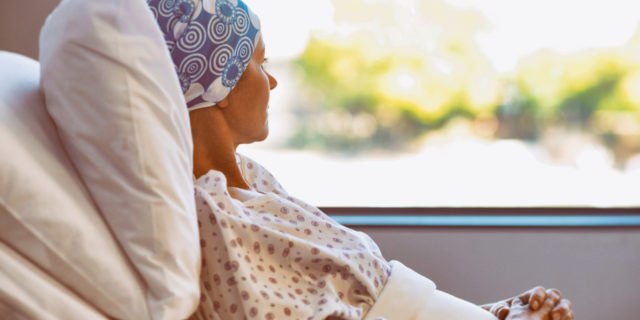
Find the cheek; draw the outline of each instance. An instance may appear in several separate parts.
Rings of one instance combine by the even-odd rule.
[[[263,75],[265,74],[261,72],[256,75],[252,87],[253,88],[252,95],[255,103],[262,105],[267,104],[270,95],[270,91],[268,79]]]
[[[267,98],[268,99],[270,95],[271,88],[269,78],[265,72],[261,72],[262,78],[262,83],[263,89]]]

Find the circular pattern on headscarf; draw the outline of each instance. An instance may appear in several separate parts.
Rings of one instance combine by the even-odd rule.
[[[205,29],[202,25],[197,22],[192,22],[189,26],[185,31],[178,41],[178,45],[180,46],[185,53],[191,53],[196,52],[201,49],[207,38]]]
[[[208,66],[211,73],[222,74],[226,66],[233,54],[233,48],[229,45],[225,44],[217,47],[214,51],[209,58],[209,64]]]
[[[233,87],[237,82],[240,78],[244,70],[244,66],[240,59],[236,56],[233,56],[227,64],[225,69],[222,75],[222,84],[227,87]]]
[[[205,56],[201,54],[197,53],[196,54],[190,55],[185,59],[181,61],[181,64],[178,69],[178,73],[184,75],[187,79],[191,79],[191,81],[196,82],[199,80],[207,69],[207,61]]]
[[[226,43],[231,36],[231,30],[227,24],[225,24],[223,20],[218,17],[215,17],[209,21],[208,29],[207,27],[208,36],[211,40],[217,43]]]
[[[193,13],[195,6],[195,4],[193,0],[178,0],[174,10],[174,15],[178,18],[180,22],[185,23],[189,21],[189,19]]]
[[[234,7],[229,1],[225,0],[217,0],[215,4],[215,12],[218,17],[226,24],[229,24],[233,23],[234,19],[235,12]]]
[[[159,13],[163,16],[168,16],[172,14],[176,1],[174,0],[161,0],[158,6],[152,6],[153,9],[159,9]]]
[[[253,54],[260,31],[259,18],[240,0],[148,0],[147,2],[163,33],[167,47],[175,66],[181,88],[185,96],[189,110],[210,106],[225,98],[241,77]]]

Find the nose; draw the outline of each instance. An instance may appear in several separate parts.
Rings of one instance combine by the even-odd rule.
[[[272,90],[276,88],[278,84],[278,82],[275,77],[274,78],[271,74],[267,72],[267,74],[269,82],[270,90]]]

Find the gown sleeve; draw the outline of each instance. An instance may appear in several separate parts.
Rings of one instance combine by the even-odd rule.
[[[470,319],[481,320],[495,320],[496,318],[490,313],[476,305],[436,289],[436,285],[429,279],[419,274],[397,261],[390,261],[391,273],[377,300],[367,314],[364,320],[377,320],[381,319],[390,320],[466,320]]]

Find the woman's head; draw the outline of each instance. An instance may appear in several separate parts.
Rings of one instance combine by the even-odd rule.
[[[177,72],[189,108],[194,140],[224,140],[236,146],[240,144],[264,140],[268,134],[267,111],[270,92],[278,83],[264,68],[265,56],[265,46],[263,41],[258,17],[240,0],[149,0],[148,4],[154,14],[163,33]],[[224,124],[213,125],[213,117],[219,117],[224,120]],[[227,129],[224,134],[213,134],[221,128]]]
[[[236,85],[252,59],[256,46],[261,41],[260,20],[241,0],[149,0],[148,3],[163,33],[181,85],[189,110],[211,106],[223,100]]]
[[[270,94],[270,90],[274,89],[277,85],[276,79],[264,69],[265,57],[265,46],[261,36],[256,45],[255,50],[244,72],[236,85],[227,96],[216,104],[215,109],[207,108],[191,112],[192,119],[204,113],[219,112],[229,129],[233,140],[234,145],[249,143],[264,140],[268,134],[268,106]]]

